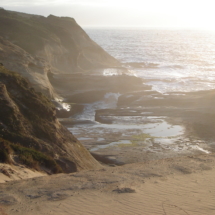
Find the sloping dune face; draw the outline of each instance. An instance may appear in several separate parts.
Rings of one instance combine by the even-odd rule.
[[[23,78],[18,74],[10,71],[1,66],[0,67],[0,145],[0,155],[1,162],[5,162],[9,163],[20,162],[38,170],[42,167],[45,167],[49,173],[66,172],[73,172],[85,169],[90,169],[99,167],[98,163],[73,135],[59,123],[56,117],[56,110],[52,103],[43,95],[41,93],[37,93],[29,84],[27,80]]]
[[[73,18],[63,17],[58,17],[51,15],[47,17],[26,14],[8,11],[0,8],[0,35],[2,36],[0,44],[0,60],[8,69],[20,72],[24,70],[22,73],[29,73],[34,72],[33,78],[31,82],[36,85],[43,84],[43,88],[38,89],[53,98],[53,91],[48,80],[47,75],[50,72],[57,74],[65,73],[88,72],[94,69],[119,66],[120,64],[116,59],[111,56],[93,41],[89,37],[81,27],[76,22]],[[45,89],[44,81],[46,83],[47,89]],[[7,54],[12,52],[13,55]],[[14,49],[17,50],[14,54]],[[10,48],[14,45],[13,49]]]

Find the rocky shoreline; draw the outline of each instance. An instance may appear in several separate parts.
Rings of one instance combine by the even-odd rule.
[[[184,93],[178,92],[162,94],[152,90],[143,79],[134,76],[116,60],[90,39],[73,18],[51,16],[45,17],[9,11],[0,8],[0,150],[0,214],[37,215],[50,214],[107,214],[141,214],[182,214],[214,214],[214,208],[215,146],[214,142],[215,118],[215,90]],[[154,64],[133,64],[128,65],[135,67],[154,67]]]
[[[93,155],[99,159],[103,158],[106,163],[114,163],[118,165],[159,159],[189,155],[214,153],[214,134],[213,129],[215,125],[213,105],[215,94],[214,90],[194,92],[184,93],[179,92],[175,93],[162,94],[146,88],[138,91],[133,91],[123,93],[119,96],[116,108],[99,109],[95,110],[95,116],[94,121],[76,121],[74,116],[70,119],[62,119],[62,123],[72,131],[76,136]]]

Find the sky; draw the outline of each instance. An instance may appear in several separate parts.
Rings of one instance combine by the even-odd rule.
[[[215,5],[215,0],[36,0],[0,0],[0,6],[7,10],[12,10],[22,12],[47,16],[51,14],[59,16],[67,16],[75,18],[79,25],[83,27],[139,27],[162,28],[198,28],[215,30],[215,15],[214,11]]]

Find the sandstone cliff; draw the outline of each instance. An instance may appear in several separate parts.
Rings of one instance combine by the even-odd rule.
[[[69,74],[79,72],[89,72],[94,69],[109,67],[115,67],[121,65],[118,61],[112,57],[93,41],[89,37],[73,18],[63,17],[58,17],[51,15],[47,17],[26,14],[8,11],[0,8],[0,34],[2,37],[0,41],[0,60],[8,69],[19,72],[30,80],[37,88],[48,96],[53,97],[53,90],[46,75],[50,72],[57,74],[65,73]]]
[[[32,85],[36,90],[44,93],[48,96],[50,97],[54,97],[54,90],[52,86],[49,81],[47,74],[51,69],[51,67],[46,61],[39,58],[38,57],[34,57],[18,46],[14,44],[7,40],[3,39],[3,37],[0,37],[0,61],[5,67],[9,69],[17,72],[29,80]]]
[[[60,124],[56,118],[56,110],[52,103],[44,96],[40,93],[38,93],[31,87],[26,79],[22,78],[19,74],[9,71],[0,64],[0,146],[0,162],[20,162],[37,169],[46,168],[49,173],[65,171],[66,172],[71,172],[86,169],[96,168],[100,166],[98,163],[90,154],[70,132]]]

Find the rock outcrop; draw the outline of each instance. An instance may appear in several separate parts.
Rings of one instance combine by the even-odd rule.
[[[47,171],[51,173],[64,171],[65,172],[72,172],[85,169],[98,168],[100,165],[71,133],[59,123],[56,117],[56,110],[52,103],[42,94],[35,91],[29,84],[27,80],[23,78],[17,73],[12,72],[4,68],[4,66],[0,65],[0,144],[0,160],[3,162],[15,162],[19,161],[29,166],[38,168],[45,167]]]
[[[146,90],[151,89],[151,87],[143,84],[143,79],[134,76],[124,75],[115,75],[111,76],[93,75],[80,74],[52,75],[50,72],[49,78],[50,82],[60,96],[63,91],[63,97],[66,98],[66,101],[72,103],[89,103],[104,99],[103,98],[106,93],[118,93],[123,94],[129,92],[141,90]]]
[[[109,67],[115,67],[120,65],[120,63],[106,52],[92,40],[89,37],[81,27],[76,22],[73,18],[63,17],[58,17],[51,15],[46,18],[46,17],[15,12],[0,9],[0,34],[2,37],[0,40],[0,60],[8,69],[19,72],[26,77],[41,91],[50,97],[53,97],[53,90],[47,78],[48,71],[57,74],[65,73],[69,74],[79,72],[87,73],[94,69]]]

